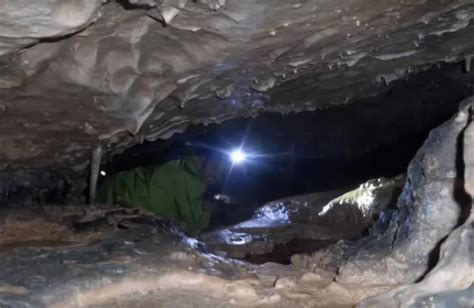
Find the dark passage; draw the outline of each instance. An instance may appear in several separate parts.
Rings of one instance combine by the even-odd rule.
[[[248,160],[232,168],[222,186],[209,194],[210,199],[216,192],[230,197],[231,203],[217,209],[211,220],[211,229],[224,228],[255,217],[255,211],[269,201],[311,193],[333,192],[326,202],[354,188],[370,179],[383,177],[391,178],[406,172],[406,167],[426,138],[430,130],[447,120],[456,112],[459,101],[472,94],[472,80],[469,74],[463,74],[460,66],[446,65],[439,68],[433,68],[410,78],[387,91],[384,95],[364,100],[345,106],[339,106],[328,109],[284,115],[272,113],[262,113],[255,118],[231,120],[222,124],[205,127],[197,125],[189,127],[187,131],[168,140],[142,144],[130,149],[120,156],[115,158],[103,168],[107,175],[142,165],[153,165],[181,157],[186,153],[199,153],[203,150],[227,153],[239,146],[250,155]],[[354,240],[367,234],[367,227],[355,230],[332,230],[342,234],[340,238],[320,239],[293,238],[273,245],[272,251],[251,251],[242,258],[254,263],[275,262],[287,264],[294,253],[308,253],[324,248],[341,238]],[[379,214],[375,214],[372,221],[379,221]],[[395,194],[392,198],[392,207],[397,198]],[[339,219],[334,225],[344,225]]]
[[[362,100],[357,103],[323,110],[284,115],[263,112],[256,119],[235,119],[219,125],[203,126],[191,126],[187,131],[168,140],[142,144],[132,148],[103,167],[108,175],[141,165],[156,164],[180,156],[185,143],[195,144],[197,152],[201,146],[226,152],[241,145],[244,150],[259,156],[233,169],[223,188],[223,192],[229,195],[241,206],[249,209],[268,201],[288,196],[353,186],[375,177],[391,177],[404,172],[410,160],[426,138],[430,130],[450,118],[457,109],[458,102],[472,94],[472,76],[463,72],[461,65],[444,65],[418,74],[390,89],[382,96]],[[232,217],[239,216],[241,214],[233,213]]]
[[[232,203],[219,209],[210,222],[213,229],[238,223],[249,219],[259,207],[272,200],[315,192],[337,191],[341,194],[372,178],[385,177],[389,178],[405,172],[408,164],[431,130],[451,117],[462,99],[473,94],[473,74],[465,73],[459,63],[432,68],[413,76],[387,89],[385,94],[342,106],[335,106],[328,109],[284,115],[264,112],[255,118],[231,120],[218,125],[203,126],[197,125],[190,126],[187,131],[169,139],[142,143],[107,161],[101,168],[107,176],[101,177],[101,181],[113,174],[140,166],[155,165],[181,157],[186,150],[198,153],[203,149],[225,152],[238,147],[254,155],[246,162],[233,168],[222,186],[208,195],[211,199],[216,192],[231,197]],[[38,175],[34,173],[16,174],[2,173],[2,182],[8,192],[0,197],[3,203],[62,203],[66,200],[80,201],[76,192],[68,190],[72,185],[52,170]],[[311,251],[327,244],[303,245],[296,241],[287,245],[274,246],[281,253],[265,256],[255,256],[255,261],[274,258],[286,263],[293,252]]]

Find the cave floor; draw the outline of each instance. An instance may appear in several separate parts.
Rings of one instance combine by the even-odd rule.
[[[309,270],[300,267],[269,262],[259,265],[237,260],[221,254],[215,254],[201,242],[186,236],[173,226],[147,213],[105,205],[92,206],[43,206],[35,208],[2,209],[0,213],[0,258],[2,265],[0,272],[0,307],[88,307],[210,307],[248,306],[305,307],[350,307],[365,298],[388,290],[395,286],[379,286],[345,285],[334,282],[335,272],[323,269]]]

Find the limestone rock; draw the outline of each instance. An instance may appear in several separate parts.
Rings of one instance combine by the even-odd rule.
[[[141,141],[168,137],[192,123],[210,123],[236,117],[254,114],[261,110],[285,112],[321,109],[384,93],[388,89],[373,81],[379,76],[385,76],[389,89],[413,74],[440,62],[460,61],[472,54],[472,40],[462,39],[472,31],[472,4],[464,0],[409,3],[383,0],[373,7],[365,0],[351,2],[321,3],[309,0],[293,3],[282,0],[272,2],[208,0],[196,1],[138,0],[123,1],[77,0],[20,1],[2,0],[0,16],[0,62],[8,64],[9,70],[0,70],[1,104],[11,111],[2,115],[0,164],[10,163],[12,169],[19,169],[20,165],[43,167],[54,165],[76,172],[82,172],[89,156],[90,146],[99,140],[112,145],[104,155],[108,157]],[[155,11],[167,25],[148,17]],[[14,130],[23,137],[14,138],[8,134]],[[17,130],[19,116],[26,125]],[[83,130],[87,121],[95,130]],[[193,89],[177,102],[187,89]],[[185,79],[187,84],[175,84]],[[221,80],[232,81],[221,85]],[[199,76],[191,80],[186,76]]]
[[[421,305],[438,306],[452,306],[465,307],[470,306],[474,303],[473,282],[474,276],[473,257],[474,225],[474,215],[472,211],[474,192],[471,185],[474,181],[474,166],[472,162],[474,143],[474,125],[472,112],[474,107],[473,99],[469,99],[463,104],[463,108],[453,122],[464,124],[464,128],[459,139],[464,147],[457,149],[463,152],[461,156],[464,162],[463,178],[465,191],[469,196],[467,205],[470,215],[463,224],[453,231],[441,245],[438,262],[435,268],[430,271],[422,281],[416,284],[401,287],[389,292],[362,302],[358,307],[377,307],[382,304],[387,307],[417,307]],[[465,218],[461,216],[461,221]]]
[[[421,277],[429,267],[429,260],[430,254],[442,240],[446,236],[458,225],[459,221],[464,221],[472,206],[471,200],[463,190],[463,175],[457,167],[459,154],[458,140],[463,134],[470,121],[469,111],[473,103],[473,99],[469,98],[462,104],[459,113],[450,120],[431,132],[428,139],[412,161],[408,169],[408,178],[401,196],[398,201],[399,214],[393,217],[398,226],[389,230],[362,249],[344,265],[340,269],[340,274],[336,280],[342,283],[358,283],[379,284],[412,282]],[[391,245],[386,245],[387,241],[390,241]]]
[[[287,277],[281,277],[283,278],[279,278],[275,283],[275,288],[278,289],[288,289],[295,288],[296,286],[296,282],[291,279]]]
[[[11,52],[24,46],[35,42],[42,38],[60,37],[80,30],[88,25],[98,17],[98,9],[101,4],[101,0],[82,0],[78,1],[70,0],[63,1],[59,0],[41,1],[34,2],[26,1],[1,0],[0,5],[1,9],[0,14],[0,20],[2,20],[0,27],[0,55]]]

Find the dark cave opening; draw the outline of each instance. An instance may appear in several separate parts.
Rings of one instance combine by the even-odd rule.
[[[472,76],[463,73],[460,65],[443,65],[420,73],[389,89],[385,94],[346,105],[320,110],[283,115],[272,113],[261,113],[256,118],[236,119],[210,126],[192,125],[185,132],[169,139],[143,143],[128,150],[103,167],[104,172],[108,175],[139,166],[157,164],[180,156],[186,144],[195,144],[216,150],[225,151],[241,146],[246,150],[259,156],[248,163],[233,169],[222,188],[221,192],[231,196],[242,210],[235,212],[221,224],[235,223],[249,217],[254,210],[266,202],[285,197],[340,188],[351,188],[372,178],[385,177],[389,178],[405,172],[408,164],[431,130],[448,119],[456,112],[459,101],[472,94]]]
[[[435,66],[389,88],[383,95],[362,99],[354,103],[321,110],[287,114],[263,112],[254,118],[239,118],[208,126],[192,125],[183,133],[175,135],[169,139],[139,144],[114,157],[100,168],[106,176],[100,178],[99,185],[105,179],[124,170],[129,170],[140,166],[157,165],[180,157],[190,143],[202,147],[226,151],[242,145],[247,152],[259,154],[250,161],[234,168],[218,192],[230,196],[233,201],[231,205],[220,208],[212,218],[210,231],[217,230],[251,219],[259,208],[273,200],[313,193],[336,192],[326,202],[354,188],[370,179],[379,178],[390,178],[405,173],[408,164],[433,128],[450,118],[456,111],[461,100],[473,94],[473,75],[463,72],[460,64]],[[3,182],[8,182],[8,193],[1,196],[3,204],[61,204],[70,193],[70,184],[53,171],[42,172],[40,177],[25,170],[25,174],[3,172]],[[326,246],[335,240],[321,240],[296,239],[277,244],[271,252],[246,256],[247,260],[257,263],[272,260],[287,264],[293,253],[311,252]],[[367,234],[367,227],[345,238],[354,240]]]
[[[375,178],[392,178],[405,172],[410,161],[423,143],[431,130],[450,118],[457,111],[460,100],[473,94],[470,74],[462,74],[458,66],[446,65],[439,68],[433,67],[389,89],[385,94],[346,105],[320,110],[289,114],[261,113],[255,118],[234,119],[220,124],[206,126],[192,125],[184,132],[169,139],[143,143],[132,148],[103,166],[104,173],[108,175],[143,165],[154,165],[180,157],[190,144],[215,151],[228,151],[237,147],[257,155],[245,163],[234,168],[218,192],[230,196],[233,204],[218,209],[211,220],[211,230],[219,230],[253,218],[259,208],[271,201],[294,196],[335,191],[350,191],[362,183]],[[282,243],[276,243],[270,252],[251,252],[238,258],[259,264],[271,261],[289,265],[292,254],[298,253],[310,253],[324,248],[340,239],[355,240],[367,235],[370,225],[336,239],[306,239],[294,238]],[[373,225],[379,220],[379,214],[374,214]],[[391,200],[394,208],[398,194]]]

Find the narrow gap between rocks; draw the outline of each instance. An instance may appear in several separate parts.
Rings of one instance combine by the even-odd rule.
[[[407,166],[428,135],[429,131],[451,117],[457,109],[459,101],[472,91],[468,85],[450,77],[459,68],[448,65],[421,73],[403,84],[391,89],[384,95],[345,106],[286,115],[263,113],[255,118],[231,120],[219,125],[191,126],[183,133],[166,140],[140,144],[128,150],[102,167],[100,184],[107,178],[124,171],[143,166],[154,166],[192,154],[219,153],[225,161],[234,149],[240,148],[249,155],[247,160],[239,164],[227,166],[225,178],[218,187],[209,190],[205,197],[210,200],[223,195],[226,199],[214,211],[209,227],[200,238],[214,251],[220,254],[257,263],[274,262],[289,264],[294,253],[312,253],[342,239],[355,240],[367,235],[371,227],[378,222],[383,225],[395,209],[395,205],[404,183]],[[337,205],[326,215],[322,215],[325,205]],[[318,226],[322,228],[312,230],[310,226]]]

